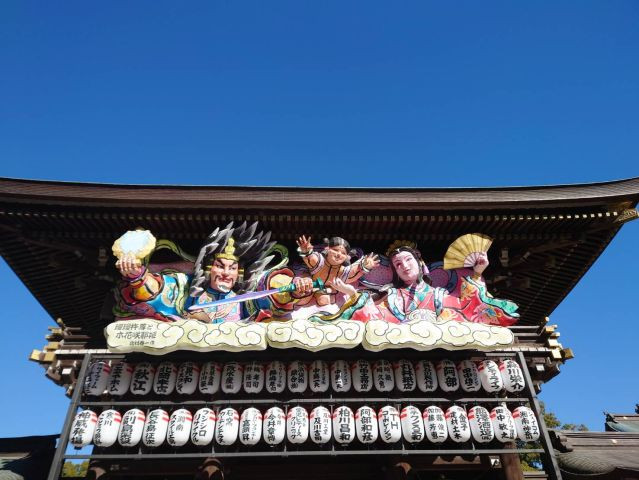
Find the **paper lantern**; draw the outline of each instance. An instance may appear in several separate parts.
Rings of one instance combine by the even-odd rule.
[[[134,447],[140,442],[142,435],[146,419],[143,411],[136,408],[128,410],[123,416],[118,435],[118,443],[124,447]]]
[[[417,386],[421,392],[428,393],[435,391],[437,388],[437,374],[434,366],[432,362],[427,360],[421,360],[416,363],[415,370],[415,374]]]
[[[107,386],[108,393],[113,396],[121,396],[127,393],[129,389],[134,368],[133,365],[126,362],[121,362],[112,366],[111,372]]]
[[[444,359],[437,363],[436,368],[439,388],[446,392],[450,392],[458,390],[459,386],[459,380],[455,364],[450,360]]]
[[[330,383],[330,373],[329,368],[326,362],[322,360],[316,360],[311,363],[309,370],[309,379],[311,392],[322,393],[327,391]]]
[[[448,430],[445,415],[442,409],[437,406],[428,406],[423,412],[423,418],[426,436],[431,443],[443,443],[447,438],[448,434]]]
[[[242,386],[243,374],[243,367],[237,362],[227,362],[223,368],[221,382],[221,388],[223,393],[230,394],[235,394],[239,392]]]
[[[269,445],[278,445],[284,440],[286,433],[286,417],[284,411],[278,407],[270,407],[263,416],[263,437],[265,442]]]
[[[143,362],[136,365],[133,372],[130,387],[130,391],[133,395],[137,395],[141,396],[149,394],[153,386],[155,367],[151,364],[147,362]]]
[[[389,392],[393,390],[395,383],[392,365],[386,360],[379,360],[373,364],[373,378],[376,389],[380,392]]]
[[[287,374],[288,379],[287,384],[289,391],[293,393],[302,393],[306,391],[308,383],[308,374],[305,363],[301,361],[293,361],[288,365]]]
[[[93,443],[98,447],[106,448],[112,446],[117,440],[118,435],[122,418],[121,414],[117,410],[109,409],[104,411],[99,415],[93,437]]]
[[[264,365],[258,362],[252,362],[244,366],[244,374],[243,379],[244,389],[245,393],[254,394],[261,392],[264,386],[264,378],[265,370]]]
[[[287,377],[286,367],[281,361],[273,361],[267,365],[265,374],[266,390],[270,393],[282,393],[286,387]]]
[[[143,431],[142,440],[145,446],[153,448],[161,446],[165,442],[169,421],[169,414],[162,407],[151,411],[147,415]]]
[[[357,437],[360,442],[364,444],[369,444],[373,443],[377,440],[379,428],[378,427],[377,414],[373,408],[366,406],[361,406],[355,413],[355,428]]]
[[[215,427],[217,418],[214,410],[205,407],[196,411],[193,417],[193,420],[190,437],[193,444],[197,446],[206,446],[211,443],[215,433]]]
[[[287,438],[290,443],[295,444],[302,444],[308,439],[309,429],[309,420],[307,410],[300,406],[296,406],[289,409],[287,415]]]
[[[93,438],[98,418],[97,414],[90,410],[85,410],[76,414],[72,423],[70,433],[69,442],[75,447],[80,448],[89,445]]]
[[[178,409],[173,412],[170,417],[167,432],[167,443],[174,447],[180,447],[186,444],[189,439],[192,425],[192,416],[191,412],[185,409]]]
[[[111,367],[107,361],[95,361],[89,368],[85,378],[84,389],[84,393],[93,396],[99,396],[103,394],[106,389],[111,370]]]
[[[358,392],[368,392],[372,389],[373,383],[373,376],[370,363],[366,360],[359,359],[351,365],[352,380],[354,389]]]
[[[505,406],[496,406],[491,410],[490,415],[491,420],[495,434],[495,437],[501,442],[505,443],[513,441],[517,438],[517,433],[515,423],[511,413]]]
[[[396,408],[392,406],[385,406],[380,409],[378,416],[379,436],[386,443],[395,443],[399,441],[402,435],[401,426],[401,420],[400,415]]]
[[[262,414],[257,408],[251,407],[244,410],[240,418],[239,435],[240,442],[244,445],[250,446],[255,445],[260,441],[262,432]]]
[[[472,436],[475,441],[479,443],[488,443],[494,439],[494,431],[488,410],[481,406],[473,406],[468,412],[468,418]]]
[[[523,390],[525,386],[524,376],[520,366],[516,361],[508,359],[500,362],[499,367],[504,386],[504,387],[508,392],[513,393],[519,392]]]
[[[333,432],[335,441],[340,444],[345,445],[351,443],[356,436],[355,429],[355,421],[353,412],[348,406],[340,406],[333,411]]]
[[[310,436],[312,441],[317,444],[324,444],[330,441],[332,434],[332,424],[331,413],[326,407],[318,406],[313,409],[309,415],[310,425]]]
[[[483,389],[490,393],[495,393],[501,391],[503,388],[503,381],[497,364],[491,360],[485,360],[479,363],[478,369]]]
[[[198,385],[200,371],[200,367],[193,362],[185,362],[180,365],[178,372],[176,384],[176,390],[178,394],[185,395],[190,395],[194,393]]]
[[[219,390],[221,381],[222,365],[221,363],[211,361],[202,365],[199,381],[199,391],[203,394],[216,394]]]
[[[455,442],[460,443],[466,442],[470,440],[471,433],[468,418],[465,410],[459,406],[453,405],[446,410],[445,415],[449,437]]]
[[[402,433],[405,440],[410,443],[418,443],[422,441],[425,435],[424,424],[421,411],[415,406],[410,405],[403,408],[400,413]]]
[[[331,363],[330,376],[331,374],[331,384],[333,391],[339,393],[348,392],[351,388],[352,381],[350,368],[348,363],[344,360],[337,360]]]
[[[153,387],[154,394],[162,395],[169,395],[174,392],[177,376],[177,366],[171,362],[162,362],[157,367],[154,378]]]
[[[398,391],[403,392],[410,392],[415,390],[416,384],[415,370],[411,362],[407,360],[403,359],[398,361],[393,365],[395,381],[395,385]]]
[[[234,408],[225,408],[219,412],[215,432],[215,437],[218,444],[226,446],[231,445],[237,440],[239,429],[239,414]]]
[[[475,362],[468,360],[463,360],[457,364],[457,371],[462,389],[466,392],[475,392],[480,390],[481,386],[481,382],[479,376],[479,372]]]
[[[539,425],[533,411],[529,408],[524,406],[520,406],[513,411],[512,414],[515,424],[518,438],[523,441],[528,442],[533,442],[538,440],[540,436],[540,432]]]

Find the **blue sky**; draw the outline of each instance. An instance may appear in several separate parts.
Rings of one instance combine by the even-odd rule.
[[[1,176],[43,179],[125,183],[349,186],[497,186],[593,182],[638,176],[639,46],[639,4],[633,1],[531,2],[401,2],[190,2],[185,5],[164,1],[90,3],[73,1],[63,3],[10,1],[0,4],[0,134]],[[563,366],[561,375],[545,385],[542,397],[564,422],[585,423],[592,429],[603,428],[602,410],[631,412],[639,398],[634,369],[638,318],[631,307],[639,229],[639,221],[626,226],[550,320],[560,326],[562,344],[574,348],[577,358]],[[12,338],[1,351],[4,385],[17,393],[0,398],[3,411],[35,409],[27,420],[12,415],[1,423],[0,436],[58,432],[67,402],[61,389],[45,379],[41,367],[25,360],[31,348],[42,348],[47,326],[54,324],[3,262],[0,271],[5,297],[5,335]]]

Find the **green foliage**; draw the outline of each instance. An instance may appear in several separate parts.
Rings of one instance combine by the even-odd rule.
[[[85,478],[88,470],[89,461],[87,460],[80,463],[75,463],[68,461],[64,463],[62,470],[62,477],[71,478]]]
[[[557,418],[555,414],[546,410],[544,402],[540,402],[540,407],[546,427],[549,429],[556,429],[576,431],[588,431],[587,425],[582,424],[564,424]],[[526,471],[541,470],[541,458],[539,453],[530,453],[528,454],[520,454],[520,459],[522,470]],[[540,443],[526,443],[517,441],[518,448],[533,449],[541,448]]]

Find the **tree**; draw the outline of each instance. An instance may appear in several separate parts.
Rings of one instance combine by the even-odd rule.
[[[546,427],[550,429],[556,429],[576,431],[588,431],[587,425],[582,424],[573,424],[569,423],[563,424],[556,416],[553,412],[546,411],[545,405],[543,401],[540,401],[540,407]],[[531,453],[527,454],[520,454],[520,459],[523,471],[539,470],[541,467],[541,461],[540,454],[536,453]],[[528,449],[539,448],[539,443],[526,443],[518,441],[518,448],[526,448]]]

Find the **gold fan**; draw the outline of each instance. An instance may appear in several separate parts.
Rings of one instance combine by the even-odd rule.
[[[492,243],[492,238],[486,235],[477,233],[463,235],[456,239],[449,247],[444,258],[444,269],[466,268],[473,267],[481,254],[487,252]]]

